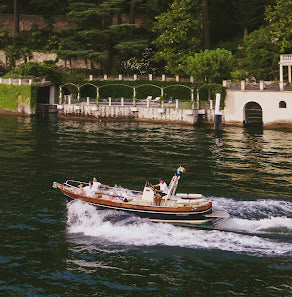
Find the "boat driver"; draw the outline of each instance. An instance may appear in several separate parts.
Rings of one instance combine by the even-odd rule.
[[[98,191],[100,187],[102,187],[106,188],[111,189],[111,187],[107,185],[103,184],[96,180],[98,179],[95,177],[93,177],[93,189],[96,191]]]
[[[155,185],[152,186],[155,187],[159,187],[159,191],[157,188],[156,193],[154,199],[156,203],[156,205],[160,206],[161,199],[162,197],[167,195],[168,191],[168,187],[164,180],[164,178],[160,178],[159,180],[159,184]]]

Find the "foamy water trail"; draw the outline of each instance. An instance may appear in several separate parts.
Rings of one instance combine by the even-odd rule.
[[[136,217],[126,216],[121,212],[107,211],[99,211],[93,206],[79,201],[75,201],[68,204],[68,233],[80,233],[89,236],[98,237],[101,241],[128,246],[154,246],[158,245],[167,246],[176,246],[197,249],[228,251],[243,254],[262,256],[292,256],[292,245],[286,242],[264,238],[257,236],[251,236],[247,234],[240,234],[216,230],[202,230],[178,227],[168,224],[163,224],[151,223],[150,221],[141,219]]]

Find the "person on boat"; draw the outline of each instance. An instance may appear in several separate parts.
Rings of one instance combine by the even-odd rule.
[[[96,192],[94,188],[93,187],[93,182],[91,181],[89,181],[88,186],[87,186],[83,188],[82,185],[79,185],[80,190],[81,188],[81,193],[86,195],[87,196],[91,197],[95,197],[95,192]]]
[[[93,177],[93,187],[95,191],[98,191],[100,187],[102,187],[106,188],[111,189],[111,187],[107,185],[103,184],[98,181],[97,181],[96,177]]]
[[[155,187],[159,187],[159,191],[157,188],[156,193],[154,198],[156,205],[160,205],[160,202],[162,197],[167,195],[168,191],[168,187],[164,180],[164,178],[160,178],[159,180],[159,184],[155,185],[152,186]]]

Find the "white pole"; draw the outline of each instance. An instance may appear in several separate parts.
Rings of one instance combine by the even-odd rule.
[[[219,93],[216,94],[215,110],[215,115],[221,115],[220,110],[220,106],[221,94]]]

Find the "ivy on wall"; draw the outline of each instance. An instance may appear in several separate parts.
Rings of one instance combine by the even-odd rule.
[[[0,109],[4,109],[12,111],[17,111],[19,106],[26,106],[30,107],[31,110],[35,110],[37,105],[37,94],[38,86],[30,85],[14,85],[0,84]]]

